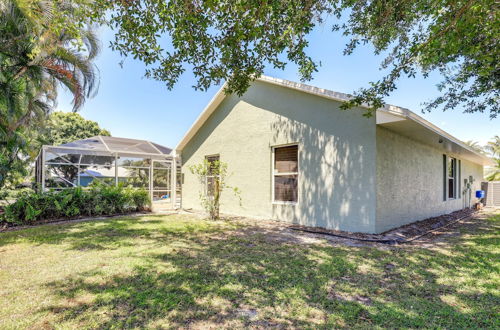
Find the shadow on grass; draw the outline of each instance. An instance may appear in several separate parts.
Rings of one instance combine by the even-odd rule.
[[[219,227],[208,225],[202,226],[192,225],[187,222],[183,222],[178,226],[162,226],[169,217],[162,215],[150,215],[142,217],[105,219],[71,223],[55,224],[48,224],[16,231],[0,233],[0,246],[24,242],[37,245],[48,244],[59,245],[63,244],[68,245],[70,250],[106,250],[135,245],[137,239],[153,240],[159,243],[165,240],[179,239],[188,237],[200,231],[207,233],[220,231]]]
[[[128,221],[123,221],[118,238],[130,235],[145,235],[161,244],[168,244],[180,240],[190,243],[188,248],[177,248],[167,253],[151,252],[145,256],[145,265],[137,268],[131,273],[101,278],[87,273],[48,284],[49,288],[62,299],[61,303],[42,310],[55,314],[60,321],[75,321],[84,324],[91,319],[97,328],[124,327],[199,326],[226,327],[241,326],[270,327],[348,327],[352,326],[485,328],[498,326],[498,318],[495,311],[500,302],[491,272],[498,270],[498,254],[489,251],[497,242],[494,238],[481,240],[474,245],[479,236],[474,234],[467,238],[455,238],[456,246],[451,251],[406,248],[395,248],[386,252],[370,248],[342,248],[316,244],[308,245],[268,241],[265,229],[260,234],[247,228],[227,229],[222,236],[220,231],[198,230],[188,224],[174,228],[162,228],[152,234],[126,228]],[[89,234],[93,238],[98,230],[107,230],[105,225],[79,234],[77,240]],[[488,226],[480,235],[499,234],[494,228]],[[93,296],[91,301],[79,301],[78,297]]]

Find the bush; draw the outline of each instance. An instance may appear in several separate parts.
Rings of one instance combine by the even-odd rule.
[[[24,193],[31,193],[35,191],[31,188],[25,187],[20,187],[22,188],[10,189],[2,189],[4,190],[3,193],[5,193],[1,196],[0,197],[7,200],[14,200],[20,195]]]
[[[145,210],[150,207],[150,201],[148,191],[134,189],[129,187],[101,185],[92,185],[89,189],[82,189],[81,187],[71,188],[60,191],[36,192],[23,192],[18,195],[16,201],[4,207],[4,213],[0,215],[0,222],[5,222],[18,225],[23,224],[29,224],[37,221],[44,220],[67,218],[73,218],[83,216],[89,216],[112,215]]]

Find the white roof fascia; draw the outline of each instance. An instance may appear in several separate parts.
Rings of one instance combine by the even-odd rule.
[[[174,149],[174,150],[178,151],[182,150],[189,141],[197,132],[205,122],[215,110],[220,103],[225,99],[226,95],[224,91],[227,84],[225,83],[218,91],[208,104],[195,121],[178,144]]]
[[[377,112],[385,112],[403,118],[413,120],[419,124],[465,149],[490,162],[492,161],[486,156],[479,153],[466,144],[408,109],[392,105],[386,105],[382,108],[378,108]],[[305,84],[267,76],[263,75],[255,80],[293,89],[344,103],[350,100],[351,96],[345,93],[337,92]],[[226,96],[224,90],[227,84],[225,83],[208,104],[178,144],[174,150],[181,151],[189,141],[197,132]],[[367,109],[369,108],[365,103],[359,107]]]
[[[490,158],[478,152],[468,145],[425,119],[408,109],[403,108],[391,105],[388,105],[382,109],[376,110],[379,111],[389,113],[397,116],[401,116],[411,120],[432,131],[441,136],[447,139],[451,142],[473,153],[483,159],[488,163],[493,162]]]

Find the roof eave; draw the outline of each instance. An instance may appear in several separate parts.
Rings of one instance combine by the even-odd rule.
[[[174,149],[176,153],[183,150],[185,146],[196,133],[215,110],[220,103],[224,100],[226,96],[225,92],[226,82],[217,92],[197,118],[191,126],[178,144]]]
[[[443,137],[474,154],[482,160],[482,165],[490,165],[494,164],[491,159],[477,152],[469,146],[423,118],[408,109],[392,105],[385,105],[384,107],[377,110],[405,118],[411,120]],[[351,99],[352,95],[333,91],[305,84],[267,76],[263,75],[255,80],[288,88],[340,102],[345,102]],[[195,121],[175,148],[176,153],[180,153],[190,140],[197,132],[218,106],[226,97],[225,90],[226,82],[218,91]],[[367,109],[370,107],[364,104],[359,107]]]
[[[413,112],[408,109],[403,108],[391,105],[389,105],[376,111],[379,113],[380,112],[388,113],[406,119],[412,120],[426,129],[435,133],[436,134],[473,154],[478,158],[481,159],[481,164],[486,166],[490,166],[495,164],[493,160],[485,155],[478,152],[471,147],[435,125]]]

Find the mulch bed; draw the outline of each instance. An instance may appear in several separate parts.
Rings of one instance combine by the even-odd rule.
[[[380,234],[372,234],[358,233],[335,230],[297,225],[289,225],[290,229],[312,233],[322,234],[346,238],[364,241],[392,244],[404,243],[410,241],[428,233],[443,227],[453,222],[473,215],[475,211],[471,209],[464,209],[443,215],[426,219],[408,224],[385,232]]]

